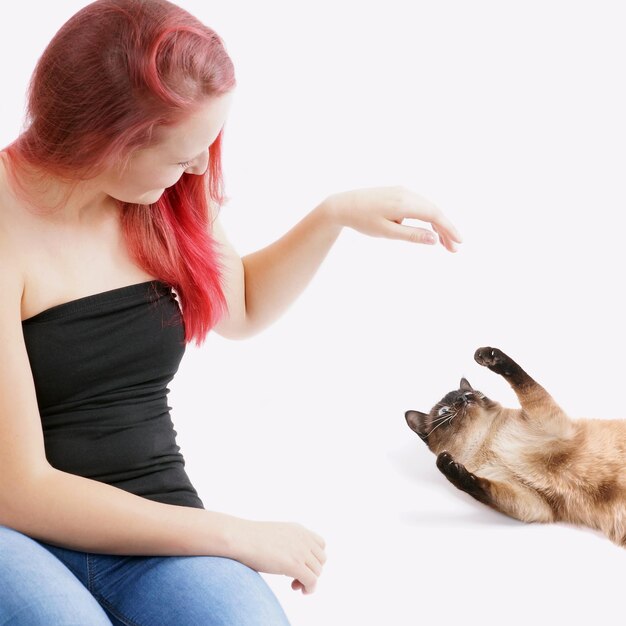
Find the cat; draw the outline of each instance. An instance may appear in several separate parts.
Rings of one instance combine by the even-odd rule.
[[[483,347],[475,351],[474,360],[505,378],[519,398],[521,409],[505,408],[474,388],[462,377],[459,390],[450,392],[427,413],[411,410],[404,413],[407,423],[437,456],[436,466],[454,486],[494,509],[524,522],[565,522],[589,527],[602,532],[618,545],[626,548],[626,420],[570,419],[547,392],[508,356],[497,348]]]

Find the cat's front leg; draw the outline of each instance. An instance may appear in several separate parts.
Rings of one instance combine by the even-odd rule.
[[[571,436],[571,423],[569,419],[547,391],[524,371],[516,362],[500,350],[492,347],[482,347],[476,351],[474,357],[477,362],[504,377],[509,383],[519,399],[524,415],[534,420],[539,424],[543,423],[545,427],[553,436],[558,433],[565,438]]]
[[[442,451],[437,458],[437,467],[455,487],[469,494],[477,500],[502,513],[519,520],[527,522],[550,522],[555,521],[555,513],[545,499],[540,496],[526,485],[507,483],[500,481],[495,481],[480,477],[468,471],[465,466],[455,461],[448,451]]]
[[[474,357],[477,363],[504,377],[516,393],[523,409],[531,416],[535,418],[543,418],[547,416],[562,416],[562,411],[547,391],[521,368],[514,360],[497,348],[489,347],[482,347],[476,351]]]

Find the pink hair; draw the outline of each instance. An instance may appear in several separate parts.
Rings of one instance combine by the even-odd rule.
[[[5,149],[10,161],[9,176],[19,196],[27,200],[29,187],[46,181],[41,175],[28,178],[29,169],[43,171],[69,184],[68,196],[79,181],[90,179],[114,165],[125,169],[133,150],[150,145],[155,127],[175,124],[196,111],[207,98],[223,95],[235,86],[234,69],[221,38],[192,15],[167,0],[96,0],[72,16],[57,32],[38,61],[28,88],[27,128]],[[178,182],[166,190],[155,204],[145,205],[119,202],[123,232],[130,254],[141,267],[176,289],[184,317],[186,343],[194,339],[199,346],[227,309],[221,279],[223,269],[216,243],[211,234],[211,202],[218,208],[228,199],[223,193],[221,159],[223,128],[209,150],[209,167],[204,175],[183,174]],[[63,199],[51,209],[56,210],[62,205]],[[34,212],[43,210],[32,205]]]

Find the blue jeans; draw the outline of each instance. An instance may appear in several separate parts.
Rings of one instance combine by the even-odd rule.
[[[35,539],[0,524],[0,626],[119,626],[288,626],[288,621],[274,594],[258,572],[234,560],[209,556],[129,556],[97,554],[60,548]]]

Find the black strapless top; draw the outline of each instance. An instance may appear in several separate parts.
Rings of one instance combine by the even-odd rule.
[[[47,460],[57,469],[106,483],[155,501],[198,508],[205,508],[184,469],[185,462],[178,446],[167,403],[168,385],[175,375],[185,350],[182,314],[171,288],[162,281],[154,280],[106,291],[54,306],[21,322],[34,380],[42,424]]]

